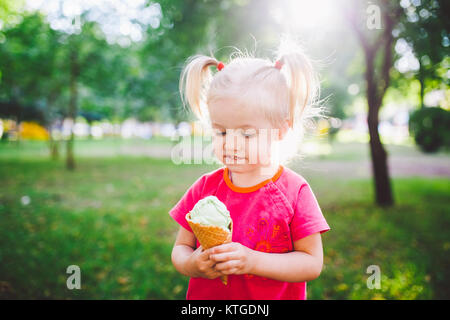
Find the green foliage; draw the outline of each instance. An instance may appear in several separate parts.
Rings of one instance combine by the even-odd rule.
[[[431,1],[419,1],[415,2],[411,1],[405,9],[403,17],[396,30],[398,34],[397,39],[405,40],[408,45],[412,47],[414,54],[419,64],[419,69],[402,74],[397,71],[393,73],[393,85],[398,88],[404,87],[401,82],[409,82],[413,80],[418,80],[421,86],[419,93],[420,102],[423,108],[424,100],[424,95],[434,89],[438,89],[444,85],[448,85],[449,81],[447,76],[440,71],[446,68],[445,60],[448,55],[448,41],[450,28],[446,14],[450,8],[448,1],[442,0],[433,0]]]
[[[9,23],[17,18],[17,14],[20,9],[22,9],[25,3],[25,0],[17,0],[13,1],[7,0],[0,0],[0,20],[4,23]]]
[[[34,103],[42,96],[44,89],[37,81],[50,76],[50,62],[53,57],[53,52],[50,43],[55,40],[55,33],[43,22],[43,18],[37,14],[23,16],[21,23],[10,29],[2,30],[7,40],[0,44],[0,68],[3,74],[2,86],[0,88],[0,99],[7,101],[17,101],[27,104]]]
[[[343,119],[351,115],[350,106],[358,96],[351,96],[347,90],[350,84],[359,84],[359,96],[365,91],[362,82],[364,60],[357,45],[357,41],[342,12],[338,10],[335,14],[338,24],[326,24],[313,30],[300,28],[292,30],[273,16],[273,0],[239,0],[201,1],[159,0],[163,14],[159,28],[146,28],[144,40],[124,47],[107,41],[99,24],[87,21],[85,12],[80,16],[81,28],[80,33],[68,34],[52,29],[44,15],[21,10],[24,1],[4,1],[0,2],[0,17],[13,17],[10,22],[6,21],[0,31],[0,102],[12,102],[22,107],[43,110],[47,121],[66,116],[69,99],[70,53],[75,50],[78,56],[79,76],[77,83],[79,88],[78,111],[85,113],[96,113],[110,119],[123,119],[133,116],[141,120],[179,121],[193,118],[181,106],[178,90],[178,82],[181,69],[188,56],[198,53],[214,53],[218,59],[227,61],[232,46],[253,52],[258,56],[273,58],[281,32],[291,31],[301,40],[308,54],[316,60],[321,77],[323,105],[328,116]],[[442,40],[449,35],[445,16],[446,0],[411,2],[394,29],[396,39],[403,38],[413,47],[415,54],[421,63],[422,82],[427,86],[427,91],[445,85],[447,69],[445,59],[448,42]],[[397,87],[403,97],[411,94],[412,90],[409,83],[414,77],[410,74],[406,75],[392,70],[392,86]],[[407,20],[406,12],[416,12],[419,20],[415,22]],[[280,1],[276,9],[287,11],[287,1]],[[367,15],[362,10],[359,18],[363,19]],[[395,6],[399,6],[398,2],[392,1]],[[394,61],[400,57],[394,54]]]
[[[425,152],[437,152],[442,146],[449,147],[450,145],[450,111],[440,108],[422,108],[411,113],[409,123],[409,129],[410,133],[414,138],[418,146]]]

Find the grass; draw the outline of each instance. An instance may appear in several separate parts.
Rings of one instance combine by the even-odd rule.
[[[44,157],[30,157],[29,145],[17,151],[12,147],[7,151],[0,149],[0,298],[119,299],[184,299],[188,280],[173,268],[170,258],[171,250],[178,226],[167,213],[199,175],[217,167],[200,165],[175,165],[169,160],[140,157],[77,157],[77,169],[73,172],[66,171],[63,161],[51,161]],[[450,185],[448,178],[395,178],[392,182],[397,205],[388,209],[381,209],[373,205],[372,181],[368,179],[342,179],[305,174],[332,229],[323,235],[325,267],[320,277],[308,284],[308,299],[450,299],[449,282],[450,219],[448,214]],[[81,270],[81,290],[68,290],[66,285],[68,265],[78,265]],[[381,289],[368,290],[366,282],[369,275],[366,271],[369,265],[378,265],[381,271]]]
[[[312,297],[336,299],[413,299],[450,298],[448,288],[449,280],[448,266],[450,262],[448,257],[449,243],[448,229],[450,221],[448,214],[449,201],[448,196],[450,183],[447,179],[434,179],[405,178],[393,180],[393,186],[397,205],[388,209],[382,209],[372,205],[371,182],[363,180],[354,180],[341,189],[339,201],[328,202],[326,197],[318,196],[322,204],[322,208],[333,230],[324,235],[325,269],[319,279],[311,283]],[[369,276],[366,271],[369,265],[378,265],[382,271],[381,290],[368,290],[366,283]]]
[[[174,143],[170,138],[162,137],[154,137],[149,140],[135,138],[123,139],[112,137],[108,137],[102,140],[83,138],[77,138],[74,147],[74,151],[77,156],[84,157],[113,157],[132,153],[129,151],[137,150],[141,151],[141,154],[147,150],[151,149],[169,147]],[[22,141],[0,141],[0,159],[25,159],[30,157],[47,159],[49,156],[49,143],[46,141],[20,140]],[[59,146],[60,153],[64,155],[66,145],[64,141],[60,141]]]

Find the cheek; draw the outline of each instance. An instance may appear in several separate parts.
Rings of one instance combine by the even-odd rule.
[[[213,149],[215,154],[218,158],[222,158],[223,156],[223,141],[224,139],[219,137],[215,137],[212,139]]]
[[[248,155],[252,155],[259,154],[258,139],[256,138],[252,139],[250,139],[246,141],[246,151]]]
[[[259,164],[266,163],[270,157],[271,151],[270,141],[269,141],[264,137],[256,137],[256,138],[248,140],[246,144],[246,148],[247,154],[250,164]]]
[[[266,135],[261,137],[259,144],[259,148],[258,159],[259,163],[263,165],[268,165],[271,163],[272,155],[272,141],[270,136]]]
[[[259,159],[265,159],[266,157],[270,157],[271,151],[271,145],[267,141],[263,141],[259,146],[258,151]]]

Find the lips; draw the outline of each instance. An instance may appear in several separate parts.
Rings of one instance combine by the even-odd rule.
[[[226,162],[232,162],[240,160],[244,160],[247,158],[243,157],[239,157],[235,155],[231,155],[229,156],[228,155],[224,156],[225,163]]]

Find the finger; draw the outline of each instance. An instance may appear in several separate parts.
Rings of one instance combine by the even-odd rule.
[[[232,268],[222,271],[224,272],[221,272],[225,275],[237,274],[238,270],[238,268],[234,268],[236,267]]]
[[[238,272],[239,268],[235,266],[227,267],[224,266],[224,269],[216,272],[219,272],[221,276],[226,275],[232,274],[236,274]]]
[[[226,275],[228,275],[223,272],[217,271],[216,272],[214,275],[216,278],[219,277],[221,277]]]
[[[229,251],[231,252],[226,252],[222,253],[212,254],[209,256],[210,260],[217,262],[222,262],[230,260],[236,260],[238,257],[237,252],[233,251]]]
[[[231,242],[229,243],[227,243],[213,247],[208,250],[209,254],[214,254],[226,252],[231,251],[235,249],[235,243]]]
[[[214,275],[217,277],[224,275],[222,272],[214,269]]]
[[[216,264],[217,263],[212,260],[208,260],[207,262],[206,260],[206,266],[207,264],[208,268],[214,269],[214,268]]]
[[[204,251],[199,254],[199,258],[203,261],[205,261],[210,260],[209,256],[208,251]]]
[[[200,258],[200,265],[205,269],[212,269],[216,263],[216,262],[213,261],[208,259],[206,260],[201,260]]]
[[[210,270],[207,272],[212,278],[212,276],[216,277],[224,275],[220,272],[221,271],[216,270],[215,265],[211,265],[213,266],[210,266]]]
[[[238,266],[239,262],[238,260],[231,260],[229,261],[218,263],[215,265],[214,269],[218,271],[223,272],[232,268],[234,268]]]

